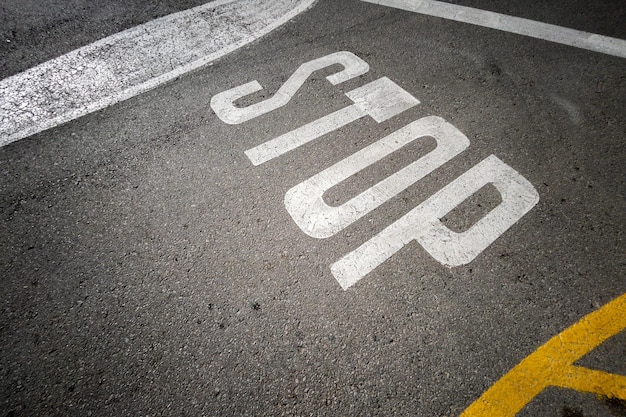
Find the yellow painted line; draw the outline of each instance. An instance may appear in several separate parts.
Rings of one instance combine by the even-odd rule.
[[[600,345],[608,339],[626,329],[626,293],[597,310],[591,313],[544,344],[505,375],[464,411],[461,417],[513,417],[527,404],[547,387],[555,386],[617,399],[626,400],[626,376],[618,375],[576,366],[572,364]]]

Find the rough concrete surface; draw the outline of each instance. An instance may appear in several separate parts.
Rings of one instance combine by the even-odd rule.
[[[62,415],[211,415],[457,416],[508,371],[555,335],[626,291],[624,228],[626,224],[625,143],[626,61],[619,58],[357,1],[321,1],[312,9],[263,38],[207,67],[116,105],[0,148],[0,408],[5,416]],[[330,266],[488,156],[495,155],[522,175],[538,190],[539,203],[467,266],[442,266],[414,241],[344,292],[331,273]],[[302,232],[284,207],[285,192],[313,175],[413,121],[429,115],[442,117],[468,136],[470,148],[332,237],[318,240]],[[271,161],[254,167],[244,151],[351,104],[345,93],[384,76],[389,78],[422,102],[382,123],[366,117]],[[334,86],[325,79],[336,67],[316,71],[285,107],[238,125],[225,124],[209,108],[213,95],[256,79],[265,89],[238,102],[242,107],[271,96],[302,63],[342,50],[350,51],[370,64],[369,73]],[[539,394],[518,416],[625,416],[624,402],[553,387]],[[396,152],[327,192],[326,203],[340,205],[435,147],[433,141],[423,141]],[[577,362],[582,366],[626,376],[626,340],[623,331]],[[442,220],[453,230],[464,231],[501,201],[494,187],[486,187]],[[592,9],[587,30],[595,30],[600,20],[607,36],[623,36],[622,2],[583,4],[572,0],[565,9],[578,16]],[[542,5],[544,21],[576,24],[587,19],[563,17],[561,6]],[[131,9],[149,8],[137,21],[146,21],[172,9],[135,2]],[[31,27],[36,37],[49,18],[33,18],[10,30]],[[57,2],[88,15],[106,13],[97,6]],[[83,28],[67,41],[75,48],[92,29]],[[24,69],[18,61],[3,64],[5,73]],[[512,13],[527,7],[521,3],[496,11]],[[125,11],[120,28],[137,19]],[[117,23],[105,26],[109,34],[119,30]],[[486,7],[486,2],[468,2],[463,4]]]

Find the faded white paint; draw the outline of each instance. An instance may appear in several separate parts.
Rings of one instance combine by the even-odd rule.
[[[205,65],[259,38],[313,5],[315,0],[220,0],[164,17],[119,33],[0,81],[0,146],[4,145],[119,102],[149,90]]]
[[[469,263],[537,204],[539,196],[533,185],[512,168],[496,157],[491,155],[452,182],[355,250],[342,258],[331,266],[331,271],[344,290],[353,285],[409,243],[415,239],[425,250],[439,262],[448,266],[457,266]],[[502,196],[502,202],[467,230],[460,233],[453,232],[439,220],[488,183],[493,184]]]
[[[526,36],[602,53],[619,57],[626,58],[626,40],[604,36],[521,18],[434,0],[361,0],[367,2],[442,18],[490,28]]]
[[[550,97],[552,101],[561,107],[568,115],[570,120],[574,125],[578,126],[582,124],[584,120],[583,114],[580,106],[576,104],[572,101],[564,97],[559,96],[555,94],[551,94]]]
[[[388,78],[383,77],[346,93],[349,98],[353,100],[353,104],[314,121],[244,152],[255,166],[261,164],[286,153],[367,115],[371,116],[379,123],[404,111],[418,104],[419,101]]]
[[[326,77],[331,84],[336,85],[369,72],[369,64],[350,52],[340,51],[302,64],[271,98],[249,106],[240,108],[234,105],[234,101],[263,89],[259,82],[255,80],[215,95],[211,100],[211,107],[219,118],[227,124],[239,124],[275,110],[287,104],[313,72],[339,63],[345,68],[339,72]]]
[[[460,131],[440,117],[430,116],[415,121],[330,167],[292,188],[285,194],[285,207],[299,227],[308,235],[317,238],[328,238],[367,214],[457,155],[468,147],[471,142]],[[378,161],[418,139],[432,136],[438,144],[435,149],[338,207],[331,207],[324,202],[323,196],[326,191]]]

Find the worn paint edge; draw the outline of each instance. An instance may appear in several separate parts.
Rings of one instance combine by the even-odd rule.
[[[214,52],[126,88],[93,101],[87,102],[73,108],[67,108],[58,115],[20,126],[10,132],[11,121],[16,118],[16,103],[10,103],[6,97],[10,96],[12,89],[21,88],[21,96],[37,97],[42,91],[23,92],[23,86],[39,66],[46,65],[58,73],[66,73],[74,68],[67,64],[68,58],[89,55],[101,48],[108,48],[131,37],[137,33],[161,24],[164,28],[172,29],[166,25],[175,20],[238,1],[239,0],[217,0],[191,9],[179,12],[160,18],[100,40],[20,73],[0,81],[0,113],[2,124],[0,128],[0,147],[105,108],[153,89],[187,73],[198,69],[258,39],[312,7],[317,0],[300,0],[289,10],[279,18],[267,23],[259,30],[245,35],[241,40],[230,43]],[[241,32],[225,34],[233,39],[236,34],[241,35]],[[33,103],[18,103],[19,106],[38,105]],[[228,20],[229,16],[219,15]],[[246,2],[240,2],[244,8]],[[245,33],[245,26],[240,30]],[[284,0],[278,3],[289,3]]]

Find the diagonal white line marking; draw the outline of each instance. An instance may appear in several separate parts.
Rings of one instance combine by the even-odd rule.
[[[619,57],[626,58],[626,40],[619,39],[562,27],[526,19],[433,0],[361,0],[371,3],[461,22],[504,31],[602,53]]]
[[[198,7],[170,15],[124,31],[0,81],[0,147],[140,94],[205,65],[259,38],[312,6],[316,0],[217,0]]]

